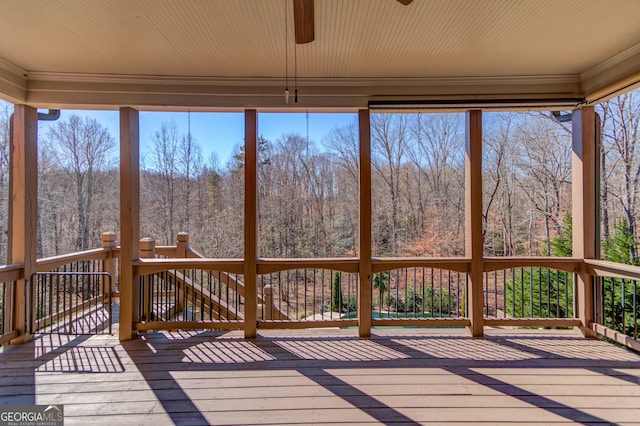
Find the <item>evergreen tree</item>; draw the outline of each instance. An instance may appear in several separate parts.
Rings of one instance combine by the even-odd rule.
[[[568,212],[564,218],[565,225],[563,231],[557,236],[550,239],[551,255],[561,257],[568,257],[572,256],[572,217]]]
[[[332,286],[332,291],[331,293],[332,297],[331,301],[332,311],[336,312],[340,312],[342,308],[343,304],[343,298],[342,293],[340,272],[335,271]]]
[[[604,251],[604,260],[631,265],[639,265],[640,263],[638,258],[632,258],[632,253],[636,253],[635,248],[637,244],[634,236],[630,231],[629,223],[623,218],[616,224],[613,236],[603,243]]]
[[[564,318],[573,317],[573,278],[570,274],[560,271],[554,271],[547,268],[531,267],[512,271],[511,279],[506,282],[506,312],[510,315],[517,318],[528,317],[540,318],[549,317],[555,317]],[[549,239],[549,245],[551,249],[550,256],[567,257],[572,256],[572,217],[568,212],[564,218],[565,225],[561,233]]]
[[[602,278],[603,293],[604,325],[631,336],[640,325],[640,317],[637,312],[638,308],[634,303],[634,299],[640,299],[640,288],[633,281],[610,277]],[[605,260],[630,265],[640,265],[640,261],[637,257],[633,257],[636,252],[636,240],[630,229],[628,222],[623,218],[616,224],[613,236],[603,243]],[[637,323],[634,325],[634,307],[636,311],[635,315]]]

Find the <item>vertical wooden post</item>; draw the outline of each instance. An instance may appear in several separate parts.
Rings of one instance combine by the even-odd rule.
[[[245,110],[245,186],[244,227],[244,261],[245,305],[244,313],[245,327],[245,338],[252,338],[257,336],[257,261],[258,221],[257,174],[258,153],[257,144],[257,110]]]
[[[359,131],[359,254],[360,259],[359,270],[358,329],[359,337],[370,337],[372,318],[372,234],[371,185],[371,149],[370,126],[370,110],[360,110],[358,113]]]
[[[120,340],[130,340],[133,336],[133,322],[137,316],[139,290],[138,285],[138,277],[134,269],[134,263],[139,257],[139,214],[140,210],[139,183],[139,111],[124,106],[120,111],[120,203],[121,247],[120,304],[119,335]]]
[[[180,232],[177,234],[176,251],[175,258],[187,258],[187,249],[189,242],[189,233],[185,232]]]
[[[482,219],[482,110],[471,110],[466,112],[465,165],[465,255],[471,259],[469,278],[470,288],[467,289],[467,301],[469,313],[471,335],[478,338],[483,336],[483,244]]]
[[[151,275],[146,275],[139,278],[140,300],[143,302],[139,304],[141,311],[141,318],[147,321],[151,321],[155,319],[152,316],[153,313],[152,308],[153,301],[152,300]],[[139,240],[139,257],[142,259],[150,259],[155,258],[155,239],[150,237],[146,237]]]
[[[263,292],[264,315],[263,319],[268,320],[273,320],[273,293],[271,285],[265,285]]]
[[[103,294],[106,300],[110,300],[111,293],[115,284],[117,270],[116,257],[114,256],[113,249],[117,247],[116,236],[116,232],[104,232],[101,234],[102,248],[109,251],[108,257],[103,262],[102,270],[111,276],[111,287],[110,289],[106,278],[103,282]]]
[[[30,284],[31,273],[36,272],[37,212],[37,196],[38,192],[37,179],[37,109],[24,105],[15,105],[13,117],[10,152],[9,199],[9,264],[24,264],[24,274],[22,279],[18,280],[11,294],[12,324],[20,335],[10,343],[22,343],[30,339],[28,324],[28,311],[32,309],[33,304],[31,300],[27,300],[30,294],[26,287]]]
[[[572,123],[572,211],[573,230],[572,241],[573,256],[580,259],[596,259],[596,235],[597,229],[596,216],[596,169],[596,116],[593,105],[574,111]],[[586,336],[593,336],[594,332],[590,329],[594,314],[593,305],[593,278],[582,270],[577,275],[576,313],[574,313],[581,322],[579,329]]]
[[[156,243],[154,238],[146,237],[139,240],[139,258],[145,258],[149,259],[155,257],[155,247]]]

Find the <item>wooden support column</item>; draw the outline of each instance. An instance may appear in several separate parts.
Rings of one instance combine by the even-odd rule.
[[[257,143],[257,110],[245,110],[245,193],[244,222],[244,257],[245,307],[244,311],[245,329],[245,338],[254,338],[257,334],[257,262],[258,222],[257,173],[258,156]]]
[[[38,192],[37,177],[37,109],[24,105],[15,105],[12,124],[10,153],[9,198],[9,239],[8,244],[9,254],[8,259],[10,264],[24,264],[24,274],[11,291],[12,326],[20,335],[10,343],[22,343],[30,339],[28,321],[28,310],[32,309],[33,305],[31,300],[27,309],[27,298],[30,293],[27,288],[30,283],[31,274],[36,272],[37,214],[37,196]]]
[[[359,124],[359,238],[359,255],[360,259],[359,272],[358,326],[359,337],[370,337],[372,318],[372,222],[371,195],[371,159],[370,114],[369,110],[360,110],[358,114]]]
[[[137,315],[139,296],[138,277],[134,270],[133,263],[139,256],[139,223],[140,201],[139,192],[140,188],[139,153],[139,111],[124,106],[120,111],[120,200],[121,248],[120,303],[119,336],[120,340],[130,340],[133,336],[134,331],[133,322]]]
[[[596,222],[596,196],[597,165],[596,148],[596,116],[593,105],[574,111],[572,123],[572,185],[573,257],[581,259],[596,259],[596,232],[598,224]],[[575,305],[578,312],[574,313],[580,320],[581,324],[579,328],[584,336],[594,336],[591,326],[594,318],[593,299],[593,278],[584,271],[579,271],[576,285],[577,291]]]
[[[471,323],[470,332],[473,337],[483,337],[483,251],[482,208],[482,110],[471,110],[466,113],[465,164],[465,255],[471,259],[471,263],[467,293],[468,315]]]

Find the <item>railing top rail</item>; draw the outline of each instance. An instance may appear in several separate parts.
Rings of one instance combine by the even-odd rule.
[[[467,258],[450,258],[428,257],[374,257],[372,260],[372,272],[377,273],[397,269],[416,267],[428,267],[449,270],[464,273],[469,272],[471,259]]]
[[[578,272],[583,264],[583,260],[578,258],[541,256],[537,257],[484,257],[484,272],[490,272],[505,269],[521,267],[538,267],[555,269],[567,272]]]
[[[343,272],[354,273],[359,272],[359,258],[280,258],[276,259],[272,258],[258,258],[257,265],[258,274],[265,274],[294,269],[314,268],[321,269],[330,269]]]
[[[239,274],[244,273],[244,263],[242,259],[192,259],[173,258],[169,259],[139,259],[133,264],[139,275],[147,275],[164,271],[178,269],[192,269],[213,270]]]
[[[194,249],[189,246],[186,247],[187,257],[205,258],[206,257]]]
[[[102,260],[106,259],[112,250],[104,248],[99,248],[57,256],[39,259],[37,261],[37,272],[46,272],[69,263],[87,260]]]
[[[20,264],[16,264],[12,265],[8,265],[0,266],[0,282],[10,282],[18,280],[22,278],[24,273],[24,265]]]
[[[606,277],[610,277],[636,280],[640,280],[640,266],[628,265],[609,261],[592,259],[585,259],[584,261],[587,271],[590,275]]]
[[[87,272],[69,271],[65,272],[59,271],[54,272],[36,272],[31,275],[34,276],[111,276],[108,272],[97,271],[93,272]]]

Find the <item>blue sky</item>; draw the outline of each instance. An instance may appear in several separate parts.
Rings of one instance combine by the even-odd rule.
[[[204,161],[207,162],[212,152],[216,153],[222,166],[231,155],[235,147],[242,145],[244,136],[244,113],[213,113],[191,112],[191,134],[202,148]],[[306,137],[306,113],[259,113],[258,120],[259,134],[269,140],[276,141],[282,134],[298,133]],[[154,133],[159,130],[163,122],[175,122],[180,134],[186,134],[188,127],[188,113],[162,112],[140,112],[140,140],[142,161],[150,152],[152,145],[151,139]],[[309,139],[319,143],[335,127],[342,127],[350,124],[358,118],[356,113],[309,113]],[[106,127],[117,141],[119,136],[119,116],[117,111],[62,110],[62,120],[73,114],[97,119],[102,125]],[[39,122],[39,137],[44,138],[51,122]]]

